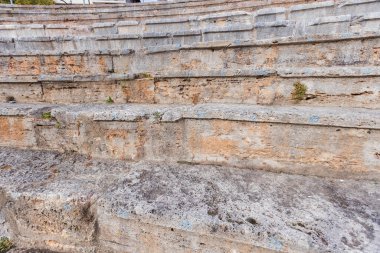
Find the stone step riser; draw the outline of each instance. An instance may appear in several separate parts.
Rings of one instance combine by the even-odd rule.
[[[323,106],[360,107],[380,109],[380,77],[312,78],[308,77],[300,78],[262,77],[199,77],[194,78],[138,79],[134,80],[79,82],[47,82],[25,83],[0,83],[0,102],[6,102],[12,98],[19,103],[59,103],[63,104],[80,103],[105,103],[109,97],[117,104],[124,103],[171,104],[226,103],[237,103],[271,105],[300,105]],[[301,80],[307,89],[304,96],[298,100],[294,96],[294,84]]]
[[[60,52],[28,53],[19,52],[12,54],[4,53],[0,54],[0,74],[3,82],[9,81],[16,76],[32,75],[55,76],[66,76],[70,75],[85,76],[111,74],[130,74],[147,73],[155,77],[186,76],[192,77],[199,76],[213,76],[213,72],[219,72],[228,76],[229,72],[242,75],[246,72],[255,70],[265,76],[275,72],[280,75],[288,76],[297,75],[280,70],[299,68],[298,74],[302,76],[311,76],[316,75],[315,71],[321,71],[325,68],[329,68],[343,75],[354,75],[349,71],[349,67],[360,67],[369,69],[361,74],[371,74],[370,68],[375,68],[380,65],[380,55],[379,51],[380,37],[358,37],[353,39],[341,40],[299,41],[290,44],[285,42],[276,44],[268,43],[257,44],[240,43],[228,45],[217,45],[209,44],[186,47],[157,47],[142,51],[134,51],[122,50],[111,53],[86,53],[85,44],[88,50],[95,49],[105,49],[111,45],[115,50],[127,47],[129,40],[113,41],[99,41],[93,45],[80,41],[76,44],[62,42],[63,46],[59,48]],[[43,44],[37,43],[31,43],[35,50]],[[70,48],[76,48],[80,51],[65,53]],[[53,49],[54,45],[43,47]]]
[[[380,179],[380,170],[379,147],[380,133],[377,112],[363,111],[356,115],[350,113],[346,115],[339,108],[339,119],[333,111],[330,116],[318,114],[317,110],[286,112],[280,118],[278,108],[263,116],[250,108],[245,114],[243,108],[229,113],[229,117],[212,109],[208,110],[187,111],[184,116],[169,116],[180,112],[180,108],[170,107],[170,112],[154,107],[148,110],[132,109],[119,111],[110,107],[105,111],[93,109],[97,112],[70,113],[76,109],[54,109],[41,107],[33,116],[18,116],[10,111],[0,118],[1,125],[0,146],[67,151],[73,151],[93,157],[118,159],[134,161],[148,160],[203,164],[221,164],[247,168],[257,168],[271,171],[331,177]],[[51,112],[51,119],[41,119],[42,113]],[[237,118],[237,113],[242,113],[242,116]]]
[[[70,51],[74,48],[77,50],[108,50],[111,46],[115,50],[121,50],[126,48],[135,49],[168,45],[183,46],[188,46],[202,42],[227,41],[231,42],[248,41],[264,42],[268,40],[276,40],[290,38],[294,40],[302,40],[306,37],[309,40],[321,40],[321,36],[344,38],[363,36],[370,36],[378,33],[380,24],[380,12],[368,14],[368,17],[358,21],[353,19],[349,16],[329,21],[283,21],[269,22],[258,24],[232,24],[223,25],[214,24],[206,29],[198,25],[196,30],[166,26],[168,30],[174,29],[178,31],[156,32],[142,32],[136,31],[134,26],[129,26],[88,28],[70,29],[65,32],[71,36],[60,36],[65,33],[64,29],[52,27],[51,31],[59,33],[60,37],[38,37],[38,29],[26,30],[7,30],[0,31],[5,34],[0,43],[0,48],[3,53],[13,53],[25,51],[38,52],[43,50],[51,50]],[[28,35],[33,37],[21,37],[15,40],[14,38],[24,31]],[[42,36],[48,35],[50,28],[41,28]],[[92,35],[95,33],[107,35]]]

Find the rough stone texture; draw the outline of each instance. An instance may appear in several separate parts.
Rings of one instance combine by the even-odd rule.
[[[12,237],[16,238],[19,246],[54,249],[70,252],[93,252],[94,248],[93,242],[96,237],[96,219],[91,207],[103,189],[108,188],[117,182],[119,177],[129,169],[116,161],[111,164],[106,162],[88,160],[84,157],[65,155],[60,155],[56,153],[41,153],[25,152],[15,153],[11,156],[6,155],[7,151],[3,148],[0,162],[1,174],[1,189],[3,193],[1,197],[5,199],[2,203],[2,211],[5,212],[6,220],[10,225]]]
[[[334,41],[323,39],[312,41],[282,41],[275,45],[271,43],[236,43],[231,47],[206,44],[187,48],[176,48],[146,52],[118,51],[89,54],[82,52],[72,53],[66,56],[58,53],[46,52],[42,55],[31,54],[10,56],[5,53],[0,58],[0,69],[2,74],[0,98],[3,102],[12,95],[18,102],[40,102],[61,103],[104,102],[110,95],[118,103],[130,102],[141,103],[205,103],[210,102],[288,105],[294,103],[291,96],[294,82],[300,81],[307,86],[307,94],[300,104],[335,106],[377,108],[380,104],[379,99],[380,54],[378,49],[380,40],[376,37],[366,38],[358,36]],[[150,80],[133,79],[142,73],[155,77]]]
[[[87,81],[76,82],[68,81],[44,81],[32,83],[28,82],[0,83],[0,102],[6,102],[8,97],[13,97],[17,103],[33,103],[37,102],[67,104],[74,103],[105,103],[108,97],[112,98],[115,103],[147,103],[166,104],[235,103],[271,105],[293,105],[359,107],[379,109],[380,105],[379,86],[380,82],[378,77],[341,77],[338,83],[336,78],[323,78],[313,77],[291,78],[269,77],[238,77],[231,77],[166,78],[104,81],[91,82]],[[296,101],[292,98],[293,84],[300,80],[308,87],[304,100]]]
[[[274,250],[297,252],[379,252],[379,223],[380,194],[378,183],[369,181],[340,180],[272,173],[250,170],[185,164],[125,163],[116,161],[91,159],[71,153],[62,154],[43,151],[28,151],[0,148],[0,186],[3,193],[1,210],[6,213],[6,221],[12,224],[12,237],[19,247],[25,246],[70,252],[92,252],[96,249],[100,252],[268,252]],[[89,229],[77,231],[78,227]]]
[[[191,16],[203,14],[210,14],[227,11],[236,10],[244,10],[251,11],[272,6],[289,6],[293,4],[313,2],[315,0],[281,0],[251,1],[243,0],[227,1],[224,0],[220,1],[210,1],[210,3],[202,1],[194,4],[181,3],[177,6],[171,6],[171,2],[166,7],[148,6],[141,7],[125,6],[118,8],[107,8],[108,6],[101,7],[102,11],[95,7],[95,11],[81,8],[75,10],[68,8],[66,10],[52,10],[52,12],[48,10],[31,10],[27,8],[6,9],[0,13],[4,16],[0,21],[4,23],[29,23],[33,22],[42,23],[58,23],[63,20],[70,22],[92,23],[102,21],[114,21],[130,19],[134,20],[138,20],[150,18],[165,18],[173,16],[178,17]],[[54,13],[57,15],[44,15],[44,14]],[[7,17],[10,13],[11,17]]]
[[[166,161],[174,161],[205,164],[226,164],[246,168],[259,168],[273,171],[334,177],[380,179],[379,137],[380,117],[378,110],[313,107],[280,107],[268,106],[208,104],[193,106],[177,105],[100,105],[54,106],[41,105],[37,106],[10,104],[4,104],[0,109],[1,121],[3,125],[0,145],[35,149],[72,150],[95,157],[139,161],[143,160]],[[41,119],[42,112],[51,112],[52,119]]]
[[[122,253],[171,252],[240,253],[247,252],[379,252],[380,168],[380,29],[380,0],[313,1],[305,0],[216,0],[204,1],[192,0],[138,5],[42,7],[0,5],[0,236],[10,237],[17,247],[12,252]],[[294,99],[296,82],[300,82],[306,87],[299,100]]]

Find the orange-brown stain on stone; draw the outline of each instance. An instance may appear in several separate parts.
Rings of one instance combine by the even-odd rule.
[[[45,67],[47,68],[47,72],[51,74],[54,74],[58,72],[59,63],[60,61],[59,57],[55,56],[46,56],[45,59]]]
[[[181,65],[181,69],[186,70],[201,69],[206,70],[204,69],[209,69],[209,68],[206,64],[202,63],[202,61],[198,59],[193,59],[186,63],[182,63]]]
[[[0,116],[0,144],[6,145],[11,144],[15,144],[18,146],[25,145],[25,128],[24,123],[22,118],[16,117],[8,117]]]
[[[102,73],[106,73],[108,72],[108,68],[105,57],[103,56],[99,56],[98,61],[99,68]]]
[[[139,121],[137,124],[136,133],[137,138],[135,146],[136,152],[135,156],[134,158],[138,160],[141,159],[143,159],[145,155],[145,145],[147,137],[146,138],[147,132],[143,121]]]
[[[364,159],[363,152],[364,147],[363,136],[365,139],[365,135],[368,135],[367,130],[349,129],[343,129],[340,131],[347,134],[340,135],[334,143],[341,144],[337,150],[338,154],[330,161],[330,166],[338,170],[345,170],[358,173],[368,172],[369,168],[363,165],[365,164]]]
[[[40,61],[38,57],[31,57],[23,58],[19,59],[14,57],[10,57],[9,59],[8,68],[8,74],[11,75],[37,75],[41,73],[41,65]]]
[[[130,145],[128,142],[128,134],[126,131],[122,130],[108,130],[106,134],[106,143],[107,149],[112,156],[113,157],[120,159],[128,159],[130,154],[128,154],[127,150]]]
[[[64,56],[63,59],[64,64],[65,68],[69,71],[70,74],[87,73],[88,71],[87,66],[85,66],[84,58],[83,56]],[[77,58],[79,57],[79,59]]]
[[[123,92],[125,99],[128,102],[139,103],[154,103],[155,92],[154,81],[154,80],[150,78],[145,78],[147,79],[138,79],[131,81],[125,82],[123,88]]]
[[[264,64],[266,67],[273,68],[276,63],[278,58],[279,52],[278,46],[272,46],[268,48],[265,53],[265,60]]]
[[[249,57],[251,54],[252,53],[250,49],[246,48],[238,48],[234,50],[236,51],[235,52],[234,57],[233,56],[232,62],[237,64],[240,65],[252,65],[252,57]]]
[[[190,151],[194,154],[199,154],[203,155],[212,154],[216,155],[219,157],[223,156],[226,160],[227,159],[237,152],[238,146],[238,142],[229,138],[228,133],[233,129],[229,121],[223,121],[216,120],[211,122],[211,132],[207,134],[207,135],[198,130],[199,126],[195,128],[191,127],[188,140],[189,144]]]

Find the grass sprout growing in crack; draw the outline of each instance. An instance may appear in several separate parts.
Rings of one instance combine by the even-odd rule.
[[[114,100],[109,96],[106,101],[107,104],[111,104],[114,103]]]
[[[306,98],[307,86],[304,84],[298,81],[293,84],[293,90],[291,94],[292,94],[292,99],[298,102],[305,99]]]
[[[162,119],[163,113],[158,111],[157,111],[153,113],[154,119],[156,122],[160,121]]]
[[[13,247],[13,243],[6,237],[1,237],[0,240],[0,253],[4,253],[8,251]]]
[[[48,120],[52,119],[52,117],[51,112],[43,112],[41,116],[43,120],[44,119]]]

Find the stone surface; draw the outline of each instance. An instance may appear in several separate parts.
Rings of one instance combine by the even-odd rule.
[[[0,102],[6,102],[8,97],[13,97],[17,103],[56,103],[61,104],[84,103],[105,103],[109,96],[117,104],[128,103],[187,104],[216,103],[236,103],[270,105],[293,105],[326,106],[359,107],[379,109],[380,105],[379,86],[380,82],[378,77],[341,77],[338,84],[336,78],[324,78],[312,77],[294,78],[268,77],[225,77],[219,76],[215,77],[180,78],[165,78],[126,80],[122,77],[118,80],[84,81],[68,81],[60,80],[52,81],[30,82],[30,80],[21,80],[11,83],[0,83]],[[305,99],[296,102],[292,97],[293,86],[300,78],[307,88]]]
[[[380,197],[378,182],[327,179],[240,169],[199,165],[198,166],[174,163],[129,163],[107,160],[97,160],[71,153],[61,154],[53,152],[20,150],[0,148],[0,184],[3,200],[1,210],[7,214],[6,221],[12,224],[12,238],[17,241],[17,245],[70,252],[91,252],[96,249],[100,252],[205,252],[223,252],[234,250],[238,252],[269,252],[273,250],[296,252],[314,251],[321,252],[341,252],[345,251],[362,252],[376,252],[380,249],[379,240],[379,219]],[[83,230],[77,231],[75,226],[88,227],[91,240],[86,242],[88,246],[84,248],[86,238]],[[71,217],[69,221],[64,217]]]
[[[172,2],[124,5],[40,7],[0,5],[0,236],[10,237],[17,247],[10,252],[123,253],[164,253],[327,252],[379,252],[380,168],[380,32],[380,0],[313,1],[309,0],[189,0]]]
[[[178,105],[142,105],[138,104],[120,105],[99,105],[89,104],[76,106],[4,104],[0,109],[0,122],[2,126],[0,130],[0,146],[5,146],[66,151],[70,150],[95,157],[139,161],[147,160],[154,161],[174,161],[204,164],[225,164],[246,168],[258,168],[272,171],[332,177],[379,179],[379,134],[380,118],[378,110],[295,106],[291,107],[260,106],[254,105],[202,104],[194,106]],[[42,119],[42,113],[51,112],[49,119]]]
[[[4,17],[0,20],[1,22],[12,23],[16,21],[18,23],[29,23],[31,20],[30,16],[33,16],[32,22],[45,23],[43,22],[54,23],[58,23],[63,19],[67,22],[82,22],[93,23],[95,18],[96,21],[124,20],[127,19],[139,20],[149,18],[166,18],[172,16],[194,16],[194,15],[215,13],[234,10],[254,10],[268,7],[269,6],[289,6],[293,4],[313,2],[313,0],[271,0],[256,2],[258,1],[248,1],[244,0],[224,1],[216,1],[192,3],[179,3],[178,6],[170,2],[169,6],[163,6],[151,5],[151,3],[141,8],[140,6],[124,6],[114,8],[105,6],[91,10],[80,8],[76,10],[71,8],[64,8],[64,10],[55,9],[49,10],[51,8],[36,10],[25,8],[6,9],[1,13]],[[53,13],[57,15],[43,15]]]

